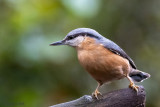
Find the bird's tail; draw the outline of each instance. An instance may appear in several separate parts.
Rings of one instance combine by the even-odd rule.
[[[133,69],[130,73],[129,75],[132,79],[134,82],[142,82],[144,80],[149,78],[150,76],[150,74],[140,71],[136,69]]]

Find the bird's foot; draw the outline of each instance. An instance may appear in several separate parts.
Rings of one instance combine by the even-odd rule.
[[[104,96],[97,90],[96,91],[92,93],[92,97],[96,98],[98,100]]]
[[[130,83],[129,87],[133,89],[137,92],[138,92],[139,86],[135,85],[134,83]]]

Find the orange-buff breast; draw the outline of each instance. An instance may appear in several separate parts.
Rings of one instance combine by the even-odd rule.
[[[118,79],[120,79],[126,76],[130,70],[130,66],[128,60],[118,55],[113,53],[109,50],[103,47],[103,45],[95,43],[95,40],[92,38],[86,37],[84,41],[77,47],[78,57],[80,63],[92,76],[95,79],[100,83],[103,84],[103,83]]]

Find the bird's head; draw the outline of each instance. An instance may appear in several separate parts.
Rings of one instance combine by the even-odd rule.
[[[88,28],[79,28],[75,29],[68,33],[64,39],[60,41],[54,42],[50,44],[51,46],[64,45],[68,45],[74,47],[76,47],[84,41],[86,37],[95,38],[93,39],[100,40],[102,38],[103,38],[99,33],[92,29]]]

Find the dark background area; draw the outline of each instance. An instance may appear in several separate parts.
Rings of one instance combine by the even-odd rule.
[[[128,55],[133,59],[139,69],[151,74],[151,78],[139,84],[145,87],[147,94],[147,98],[146,107],[160,107],[160,98],[159,94],[160,88],[160,17],[160,0],[134,0],[130,1],[126,0],[0,0],[0,107],[7,107],[11,106],[16,107],[45,107],[78,98],[83,95],[92,93],[97,85],[96,81],[88,75],[88,74],[80,65],[77,59],[76,51],[72,48],[67,46],[52,47],[48,45],[55,41],[63,39],[67,33],[76,28],[87,27],[94,29],[104,36],[112,40],[125,50]],[[105,93],[114,90],[128,87],[129,82],[126,78],[122,80],[113,82],[100,88],[101,93]]]

